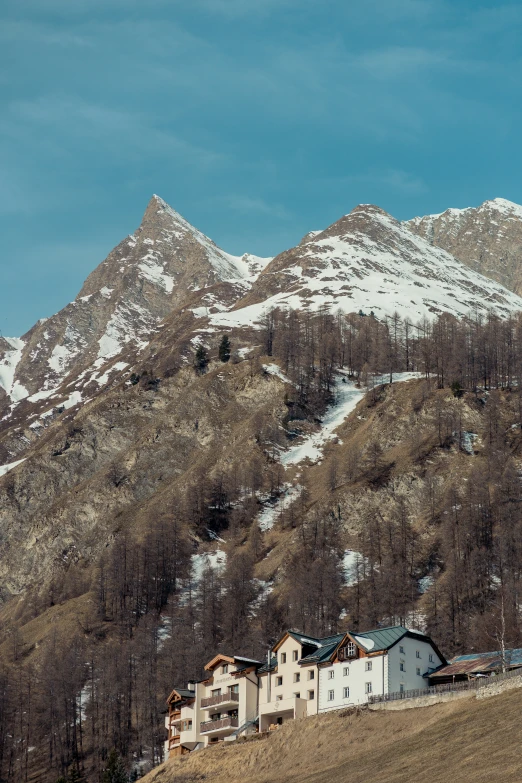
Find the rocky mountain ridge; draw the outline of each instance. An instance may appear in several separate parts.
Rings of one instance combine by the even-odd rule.
[[[247,254],[238,258],[223,251],[158,197],[153,195],[138,230],[123,240],[89,276],[75,300],[49,319],[42,319],[22,338],[5,338],[0,341],[0,464],[8,464],[22,455],[28,443],[44,429],[55,410],[67,410],[97,395],[100,389],[128,375],[165,318],[187,311],[196,321],[193,340],[224,328],[252,328],[271,307],[317,310],[325,307],[346,312],[373,312],[379,319],[397,312],[414,322],[446,311],[462,317],[473,311],[506,315],[522,308],[522,298],[460,263],[450,254],[435,246],[439,223],[430,217],[401,224],[378,207],[362,204],[324,230],[309,232],[297,246],[269,260]],[[496,201],[493,214],[503,211],[506,220],[514,221],[522,211]],[[12,432],[30,421],[29,430],[22,440]],[[469,209],[464,218],[448,213],[453,220],[467,223]]]
[[[294,248],[278,255],[261,272],[253,284],[250,292],[227,313],[217,314],[210,320],[215,324],[232,327],[250,324],[270,308],[279,307],[316,311],[324,306],[333,311],[374,313],[377,318],[384,318],[398,312],[401,317],[407,317],[414,323],[447,311],[461,318],[478,311],[484,315],[489,311],[505,316],[520,309],[520,298],[488,278],[468,269],[451,255],[416,236],[405,226],[381,209],[372,205],[360,205],[323,231],[310,233]]]
[[[522,207],[505,199],[497,198],[486,201],[477,208],[449,209],[442,213],[413,218],[404,223],[411,231],[425,239],[435,247],[443,248],[468,267],[498,282],[502,285],[518,294],[522,294]]]

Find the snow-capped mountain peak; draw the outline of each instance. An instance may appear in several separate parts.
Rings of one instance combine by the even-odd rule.
[[[522,300],[496,283],[468,269],[448,253],[431,245],[376,205],[360,205],[324,230],[307,236],[298,246],[277,256],[261,273],[247,297],[230,312],[215,315],[212,320],[217,325],[245,325],[258,319],[268,309],[279,306],[315,310],[324,307],[351,312],[373,313],[380,318],[397,312],[415,322],[442,312],[465,316],[476,310],[486,313],[489,309],[505,315],[522,308]]]
[[[270,261],[247,254],[237,257],[226,253],[155,194],[150,200],[138,229],[124,239],[88,277],[76,299],[51,318],[39,321],[21,340],[0,341],[0,419],[11,416],[15,407],[25,400],[26,405],[37,405],[38,415],[68,400],[71,395],[75,403],[87,396],[108,378],[106,364],[113,373],[128,365],[116,359],[125,349],[140,351],[146,346],[164,318],[194,298],[195,294],[219,287],[219,296],[209,294],[210,299],[218,308],[229,307],[248,290],[260,270]],[[60,388],[67,378],[67,392]]]

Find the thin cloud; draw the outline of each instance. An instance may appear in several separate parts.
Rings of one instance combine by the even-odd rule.
[[[227,160],[223,154],[197,145],[170,131],[157,126],[153,118],[141,112],[114,109],[70,96],[50,96],[41,97],[31,101],[15,101],[8,108],[7,115],[0,125],[0,130],[11,135],[20,128],[27,130],[32,125],[32,134],[37,138],[37,128],[51,130],[63,141],[63,153],[68,155],[68,142],[77,150],[78,143],[100,145],[114,154],[122,157],[147,154],[151,156],[166,155],[176,156],[179,161],[205,168],[223,164]]]
[[[47,24],[40,24],[29,21],[18,21],[8,20],[3,22],[0,28],[0,39],[4,44],[9,43],[13,43],[19,46],[23,42],[27,43],[68,48],[71,47],[90,47],[94,46],[94,41],[86,35],[79,34],[68,30],[58,30]]]
[[[239,195],[230,195],[225,200],[225,202],[231,210],[245,214],[255,214],[268,215],[282,220],[286,220],[290,218],[291,214],[283,205],[275,203],[270,203],[260,198],[255,198]]]

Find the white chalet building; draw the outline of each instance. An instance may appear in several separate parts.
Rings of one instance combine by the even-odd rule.
[[[169,713],[166,719],[168,737],[165,747],[165,756],[180,755],[226,739],[232,740],[241,734],[272,730],[286,721],[348,706],[366,704],[371,696],[427,688],[429,674],[447,662],[431,639],[423,633],[400,626],[394,626],[361,633],[344,632],[330,637],[317,638],[291,630],[287,631],[272,648],[265,663],[238,656],[216,655],[205,667],[209,675],[204,681],[189,683],[188,689],[174,689],[168,700]]]
[[[409,630],[400,625],[361,633],[346,633],[334,652],[326,660],[319,649],[317,654],[319,669],[319,700],[318,711],[322,712],[347,706],[366,704],[371,696],[427,688],[429,675],[440,666],[445,663],[445,659],[430,638],[419,631]]]

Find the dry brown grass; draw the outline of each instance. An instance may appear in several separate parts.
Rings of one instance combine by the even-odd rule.
[[[146,783],[190,783],[203,780],[214,783],[328,783],[335,780],[349,783],[449,783],[520,783],[522,779],[522,760],[520,751],[522,692],[518,689],[486,700],[469,699],[427,707],[394,712],[370,712],[342,717],[337,714],[317,716],[287,724],[264,740],[230,745],[224,744],[169,762],[145,778]]]

